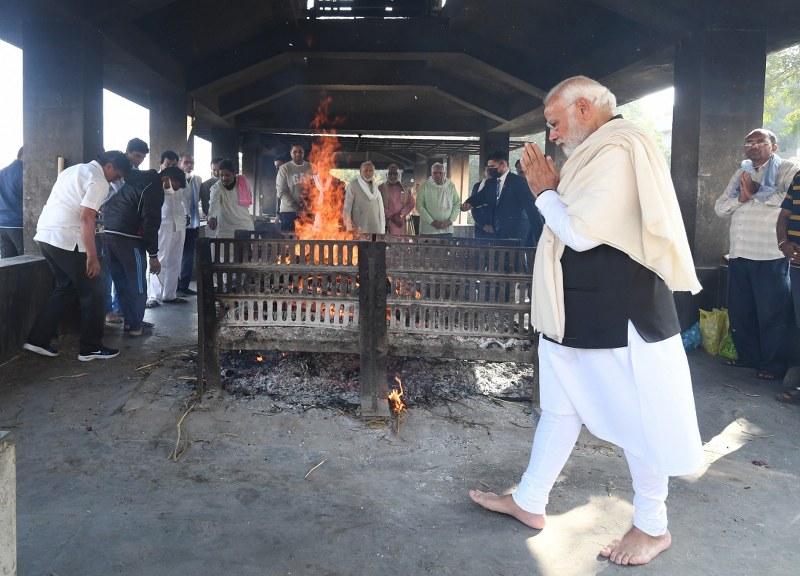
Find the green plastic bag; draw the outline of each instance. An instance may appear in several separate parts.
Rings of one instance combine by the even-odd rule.
[[[706,352],[714,356],[719,355],[725,340],[729,335],[729,321],[727,309],[719,309],[715,308],[711,311],[699,310],[700,318],[701,345]]]
[[[720,355],[731,360],[738,360],[738,355],[731,335],[729,333],[724,340],[721,347],[720,351]]]

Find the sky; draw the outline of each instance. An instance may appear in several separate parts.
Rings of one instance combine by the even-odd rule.
[[[6,166],[15,158],[19,148],[23,145],[22,124],[22,50],[0,40],[0,76],[5,80],[0,95],[0,108],[6,112],[0,116],[0,167]]]

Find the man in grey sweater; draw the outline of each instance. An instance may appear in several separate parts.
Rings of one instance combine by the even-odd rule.
[[[307,176],[313,172],[312,165],[304,160],[304,147],[300,144],[292,144],[291,149],[291,162],[285,163],[279,168],[276,181],[277,195],[280,202],[279,211],[280,226],[282,232],[293,232],[295,228],[295,222],[303,205],[304,184],[307,180]]]

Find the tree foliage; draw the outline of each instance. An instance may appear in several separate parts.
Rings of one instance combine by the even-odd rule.
[[[780,148],[789,155],[797,154],[800,147],[800,44],[782,50],[768,54],[766,66],[764,111],[764,125],[778,135]]]

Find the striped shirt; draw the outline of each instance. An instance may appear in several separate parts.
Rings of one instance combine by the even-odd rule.
[[[729,182],[725,190],[715,203],[715,213],[722,218],[731,216],[730,237],[730,258],[743,258],[760,261],[782,259],[783,255],[777,247],[776,234],[776,226],[782,203],[794,175],[800,169],[800,165],[782,159],[775,180],[775,189],[770,194],[756,197],[745,203],[739,202],[738,197],[731,195],[735,185],[739,180],[742,170],[737,170]],[[760,183],[766,171],[764,163],[753,176],[753,180]]]
[[[795,242],[800,243],[800,171],[795,176],[783,202],[780,208],[792,211],[791,212],[788,225],[788,237]]]

